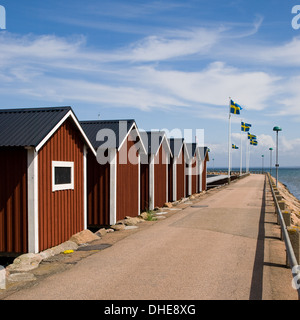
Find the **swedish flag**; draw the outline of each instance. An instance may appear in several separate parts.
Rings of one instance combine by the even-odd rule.
[[[249,140],[253,139],[252,140],[258,138],[255,136],[257,135],[250,134],[248,131],[248,139],[251,139]]]
[[[242,110],[242,108],[239,104],[235,103],[232,99],[230,102],[230,113],[236,114],[240,114],[240,110]]]
[[[254,145],[257,146],[258,142],[255,140],[250,139],[250,145]]]
[[[232,149],[239,149],[239,147],[238,147],[234,144],[232,144]]]
[[[246,132],[248,132],[250,129],[252,125],[244,122],[241,122],[241,131]]]

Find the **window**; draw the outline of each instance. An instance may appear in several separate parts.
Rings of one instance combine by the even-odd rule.
[[[72,162],[58,161],[52,161],[52,191],[74,189],[74,163]]]

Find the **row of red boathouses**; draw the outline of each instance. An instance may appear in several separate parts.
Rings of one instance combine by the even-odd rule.
[[[161,207],[167,202],[175,201],[206,189],[206,163],[208,159],[207,147],[199,147],[194,143],[185,143],[183,139],[168,139],[164,132],[157,131],[147,132],[139,130],[134,120],[79,121],[70,107],[15,109],[0,110],[0,254],[19,254],[29,252],[37,253],[66,241],[74,234],[88,228],[112,225],[128,216],[137,216],[143,211]]]

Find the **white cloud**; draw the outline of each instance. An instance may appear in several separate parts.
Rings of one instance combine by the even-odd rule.
[[[266,73],[262,72],[244,72],[232,67],[228,66],[221,62],[216,62],[211,64],[205,69],[197,72],[167,71],[157,70],[152,67],[146,67],[140,68],[145,83],[158,88],[162,88],[171,94],[188,102],[223,106],[229,99],[229,93],[237,101],[245,106],[249,110],[261,110],[266,107],[265,100],[272,98],[278,77],[272,77]]]

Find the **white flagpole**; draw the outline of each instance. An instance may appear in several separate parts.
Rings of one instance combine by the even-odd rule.
[[[249,146],[247,142],[248,138],[246,141],[246,173],[248,173],[249,169],[248,161],[249,159]]]
[[[240,157],[240,175],[242,175],[242,131],[240,127],[241,132],[240,130],[240,146],[241,144],[240,148],[241,146]],[[242,121],[241,119],[241,123],[242,125]]]
[[[251,151],[250,140],[249,142],[249,147],[248,145],[249,151],[248,164],[248,173],[250,170],[250,149]]]
[[[229,122],[228,131],[229,129],[228,136],[228,182],[230,185],[231,167],[231,116],[230,109],[231,103],[231,99],[229,96]]]

